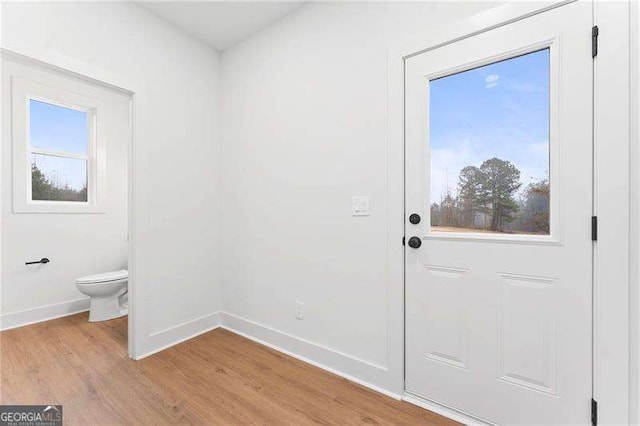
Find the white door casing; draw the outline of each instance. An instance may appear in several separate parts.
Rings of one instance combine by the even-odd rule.
[[[589,422],[592,385],[592,260],[591,222],[592,202],[592,65],[590,37],[592,18],[591,4],[572,3],[406,59],[406,216],[417,212],[423,219],[417,226],[406,221],[405,236],[421,236],[422,246],[417,249],[406,247],[406,391],[492,423],[585,424]],[[428,119],[429,80],[536,51],[550,48],[550,168],[551,205],[550,236],[431,233],[429,215],[430,157]]]

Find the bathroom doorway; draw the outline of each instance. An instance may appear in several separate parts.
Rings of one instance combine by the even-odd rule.
[[[128,332],[124,332],[130,307],[129,294],[130,155],[132,136],[131,93],[4,50],[2,56],[2,235],[2,289],[0,327],[5,330],[72,315],[82,316],[89,323],[116,320],[123,326],[122,347],[128,352]]]

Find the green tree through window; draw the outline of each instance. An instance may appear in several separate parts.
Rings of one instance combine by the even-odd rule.
[[[57,186],[53,183],[49,181],[45,175],[37,166],[35,162],[32,162],[31,166],[32,186],[32,200],[66,201],[87,202],[87,189],[86,184],[81,190],[76,190],[72,188],[67,184]]]

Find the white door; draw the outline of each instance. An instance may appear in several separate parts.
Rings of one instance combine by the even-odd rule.
[[[406,375],[407,392],[489,422],[500,424],[589,424],[592,389],[592,253],[591,228],[592,196],[592,105],[591,4],[575,2],[406,59]]]

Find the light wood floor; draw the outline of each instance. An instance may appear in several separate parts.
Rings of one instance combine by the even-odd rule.
[[[0,403],[5,404],[63,404],[64,425],[125,424],[278,424],[301,425],[313,423],[330,424],[404,424],[451,425],[455,423],[431,412],[387,397],[222,329],[215,330],[137,362],[129,359],[126,350],[127,318],[92,324],[86,322],[88,314],[84,313],[0,333]]]

